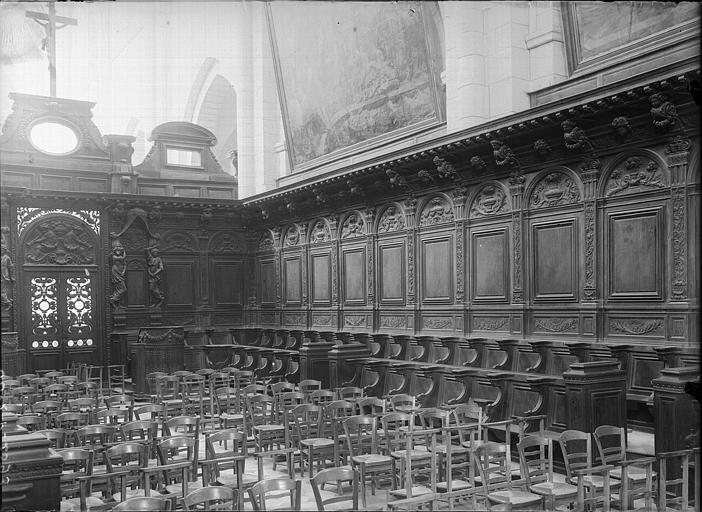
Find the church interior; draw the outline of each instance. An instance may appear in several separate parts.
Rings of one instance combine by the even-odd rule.
[[[0,194],[2,249],[2,512],[6,511],[342,510],[700,511],[700,101],[700,7],[696,2],[426,1],[244,1],[3,2],[0,6]]]

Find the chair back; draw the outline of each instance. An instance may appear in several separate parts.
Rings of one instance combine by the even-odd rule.
[[[139,476],[139,469],[147,467],[148,463],[148,447],[142,443],[132,442],[125,442],[109,447],[105,453],[105,459],[107,471],[111,473],[116,470],[123,469],[131,470],[133,476]]]
[[[320,437],[324,437],[323,427],[323,409],[321,406],[312,404],[302,404],[292,408],[288,413],[288,424],[292,425],[293,429],[293,440],[297,442],[303,439],[307,439]]]
[[[336,395],[333,391],[326,389],[321,389],[313,391],[309,394],[309,399],[311,403],[318,405],[324,405],[333,401],[336,399]]]
[[[290,507],[286,510],[295,511],[301,511],[301,480],[296,480],[288,478],[279,478],[277,479],[263,480],[253,485],[248,491],[254,511],[262,511],[273,510],[280,507],[274,507],[268,505],[275,501],[281,501],[289,495]]]
[[[46,429],[36,431],[36,433],[42,435],[51,441],[51,447],[55,449],[60,449],[65,447],[66,433],[63,429]]]
[[[17,418],[17,425],[19,425],[31,432],[35,432],[39,430],[43,430],[47,428],[45,417],[40,415],[32,414],[25,414]]]
[[[108,444],[113,442],[118,429],[114,426],[108,425],[97,424],[85,426],[76,430],[74,434],[78,446],[96,450],[100,450]]]
[[[510,470],[510,462],[507,458],[507,450],[505,444],[495,443],[487,443],[476,447],[475,455],[482,484],[482,489],[486,494],[495,491],[507,489],[511,489],[512,483],[512,478]]]
[[[391,395],[388,398],[390,405],[390,410],[400,412],[406,412],[413,409],[416,405],[416,399],[413,395],[405,394],[397,394]]]
[[[357,401],[357,405],[359,414],[364,415],[382,415],[386,413],[387,404],[385,400],[377,397],[366,397],[368,398],[363,398]]]
[[[339,389],[339,399],[346,400],[356,400],[362,398],[364,393],[363,389],[359,387],[347,386],[348,387],[343,387]]]
[[[559,443],[562,452],[568,479],[571,483],[575,481],[575,476],[574,471],[591,468],[591,434],[576,430],[567,430],[562,432],[559,438]]]
[[[390,412],[381,417],[381,421],[384,437],[384,442],[380,449],[388,454],[392,452],[406,449],[407,443],[407,431],[414,420],[413,416],[402,412]]]
[[[322,385],[321,381],[313,379],[304,379],[306,380],[301,380],[298,386],[299,390],[306,395],[310,394],[316,390],[320,390]]]
[[[626,428],[609,425],[599,425],[594,432],[594,436],[600,459],[602,464],[606,464],[617,465],[626,459]]]
[[[169,436],[184,435],[192,437],[196,439],[198,438],[200,431],[200,418],[196,416],[190,416],[182,415],[171,418],[164,422],[164,435]]]
[[[214,487],[205,487],[191,492],[183,498],[184,511],[211,510],[235,510],[236,490],[228,487],[220,486]]]
[[[343,423],[347,446],[348,451],[351,457],[356,457],[361,455],[378,454],[377,443],[377,417],[369,415],[358,415],[347,418]]]
[[[544,437],[533,435],[527,435],[517,445],[519,454],[521,473],[525,480],[528,487],[543,482],[553,482],[553,450],[552,441]]]
[[[340,510],[339,503],[347,503],[342,509],[351,510],[358,510],[359,492],[359,476],[358,472],[355,468],[345,467],[335,467],[322,470],[315,475],[310,481],[318,511],[326,511],[328,506],[334,504],[334,510]],[[320,490],[323,485],[329,483],[335,483],[339,492],[331,497],[323,499]],[[351,488],[349,493],[347,488],[347,492],[343,493],[342,483],[349,482]]]
[[[63,458],[63,470],[60,479],[60,487],[62,497],[73,497],[80,494],[80,484],[77,478],[92,475],[94,455],[92,450],[88,450],[76,448],[63,448],[55,451]]]
[[[135,420],[140,421],[148,420],[163,423],[166,415],[166,409],[164,405],[160,404],[146,404],[141,406],[135,407],[133,411]]]
[[[154,459],[156,456],[156,444],[159,438],[158,435],[158,424],[156,421],[142,420],[138,420],[122,424],[120,427],[122,438],[125,442],[134,441],[139,441],[147,447],[149,452]]]

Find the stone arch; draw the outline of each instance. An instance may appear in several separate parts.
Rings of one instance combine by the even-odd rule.
[[[406,227],[405,212],[403,207],[399,203],[393,202],[382,207],[379,211],[375,225],[375,231],[380,234],[393,232],[404,231]]]
[[[581,202],[583,197],[583,188],[582,183],[578,175],[569,168],[564,166],[555,166],[543,170],[536,175],[529,185],[525,193],[525,209],[531,209],[561,205],[576,204]]]
[[[475,188],[467,201],[468,209],[468,218],[474,218],[485,217],[510,212],[512,207],[510,194],[502,182],[491,180]]]
[[[644,190],[653,190],[667,187],[670,182],[670,177],[666,162],[658,153],[647,149],[635,149],[617,154],[608,164],[602,173],[598,186],[598,197],[609,197]]]

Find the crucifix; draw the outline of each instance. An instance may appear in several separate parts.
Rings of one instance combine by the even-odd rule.
[[[47,51],[49,63],[50,79],[50,97],[56,97],[56,31],[69,25],[77,25],[77,20],[73,18],[64,17],[56,15],[54,2],[48,2],[48,15],[42,12],[30,11],[26,11],[26,17],[31,18],[44,28],[47,37],[43,41],[43,49]]]

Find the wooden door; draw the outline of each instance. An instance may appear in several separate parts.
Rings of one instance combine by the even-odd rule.
[[[20,324],[27,356],[27,371],[67,368],[72,362],[103,366],[103,325],[102,316],[104,308],[102,276],[98,262],[99,226],[97,222],[90,225],[83,218],[82,212],[66,211],[66,214],[41,216],[24,227],[20,224],[20,240],[22,268],[18,289],[24,291],[18,298],[21,305]]]

